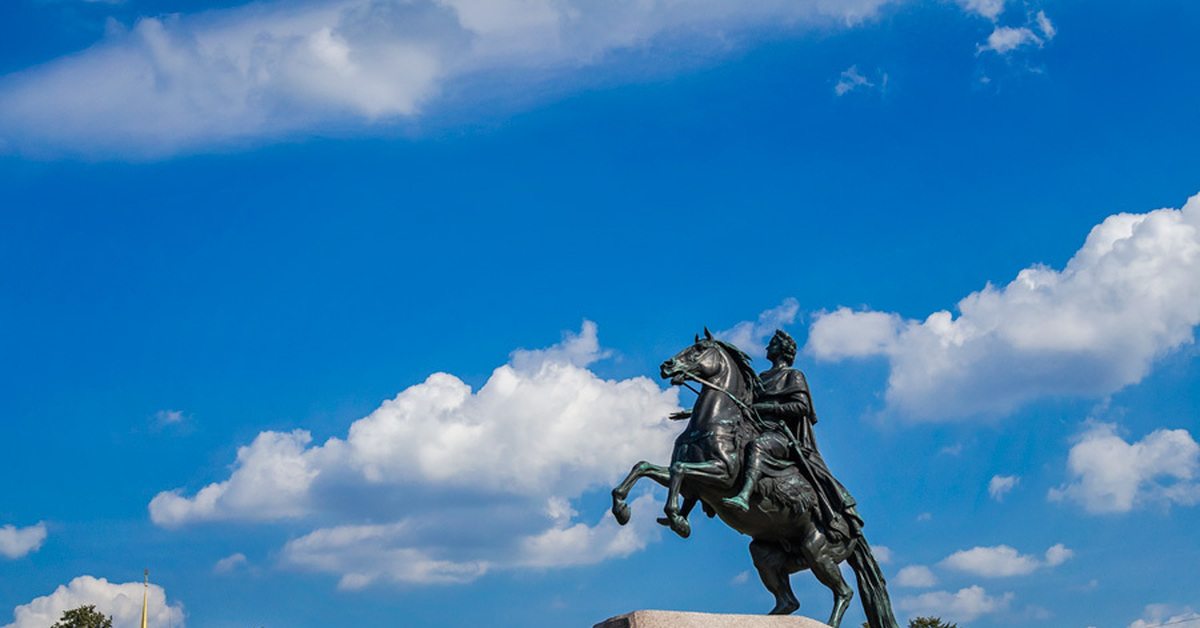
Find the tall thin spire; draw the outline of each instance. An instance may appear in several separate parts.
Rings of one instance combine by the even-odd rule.
[[[143,600],[143,605],[141,619],[141,628],[148,628],[147,598],[148,588],[148,569],[144,571],[145,578]]]

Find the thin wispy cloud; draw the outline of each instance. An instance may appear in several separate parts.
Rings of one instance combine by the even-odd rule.
[[[877,71],[875,78],[870,79],[859,72],[857,65],[853,65],[841,73],[837,82],[834,87],[834,92],[838,97],[854,91],[865,91],[876,90],[883,91],[886,87],[889,75]]]
[[[129,25],[111,24],[104,39],[86,50],[0,78],[0,147],[30,155],[151,158],[196,151],[244,146],[299,137],[354,134],[414,125],[448,111],[465,112],[480,101],[492,108],[517,107],[533,93],[569,90],[602,76],[607,83],[657,67],[666,72],[749,45],[763,32],[789,28],[801,34],[812,28],[853,28],[869,23],[882,7],[905,0],[774,0],[750,3],[722,0],[689,2],[595,3],[582,0],[320,0],[302,3],[266,2],[200,13],[141,18]],[[867,76],[850,67],[834,89],[840,95],[856,89],[881,89],[887,75]],[[1005,51],[1027,42],[1023,31],[997,31],[986,46]],[[995,0],[971,0],[961,5],[970,14],[993,18],[1004,4]],[[1043,28],[1039,42],[1053,35]]]
[[[778,329],[784,329],[795,322],[800,310],[799,300],[789,297],[778,306],[761,312],[755,321],[741,321],[728,330],[719,331],[713,335],[717,338],[733,344],[755,358],[765,356],[765,346],[767,339]]]
[[[531,86],[570,83],[580,70],[603,67],[608,75],[634,71],[619,62],[621,55],[644,50],[667,38],[670,46],[655,51],[655,63],[725,54],[738,36],[763,28],[859,24],[892,0],[802,0],[747,3],[724,0],[692,2],[609,3],[539,0],[323,0],[303,3],[262,3],[196,14],[142,18],[128,28],[113,28],[105,39],[85,51],[6,77],[0,83],[0,138],[19,151],[151,156],[281,138],[415,121],[462,98],[482,98],[492,102],[523,98]]]

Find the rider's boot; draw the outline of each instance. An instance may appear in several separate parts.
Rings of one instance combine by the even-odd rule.
[[[747,468],[745,482],[741,490],[737,495],[722,500],[723,504],[728,507],[743,512],[747,512],[749,508],[748,500],[762,472],[756,467]]]

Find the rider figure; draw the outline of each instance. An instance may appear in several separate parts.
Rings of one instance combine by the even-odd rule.
[[[797,347],[791,336],[782,330],[777,330],[767,346],[767,358],[772,364],[771,368],[761,373],[762,390],[756,392],[753,408],[768,428],[747,446],[743,487],[737,495],[723,501],[726,506],[745,511],[749,508],[748,501],[763,474],[796,466],[818,495],[819,524],[828,535],[848,539],[858,535],[863,522],[855,509],[856,502],[828,470],[817,448],[812,427],[818,421],[812,406],[810,391],[803,372],[792,367]]]

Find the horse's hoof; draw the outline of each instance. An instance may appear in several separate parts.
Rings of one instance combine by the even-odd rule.
[[[747,502],[743,499],[739,497],[735,497],[731,498],[722,499],[722,502],[725,506],[739,511],[744,513],[748,511],[749,508]]]
[[[773,615],[790,615],[801,607],[797,601],[791,600],[793,601],[779,601],[776,605],[768,614]]]
[[[628,523],[630,519],[630,508],[626,502],[622,501],[614,501],[612,508],[612,513],[619,525],[624,525]]]
[[[670,522],[671,529],[681,537],[687,539],[690,535],[691,529],[690,524],[686,519],[679,518]]]

